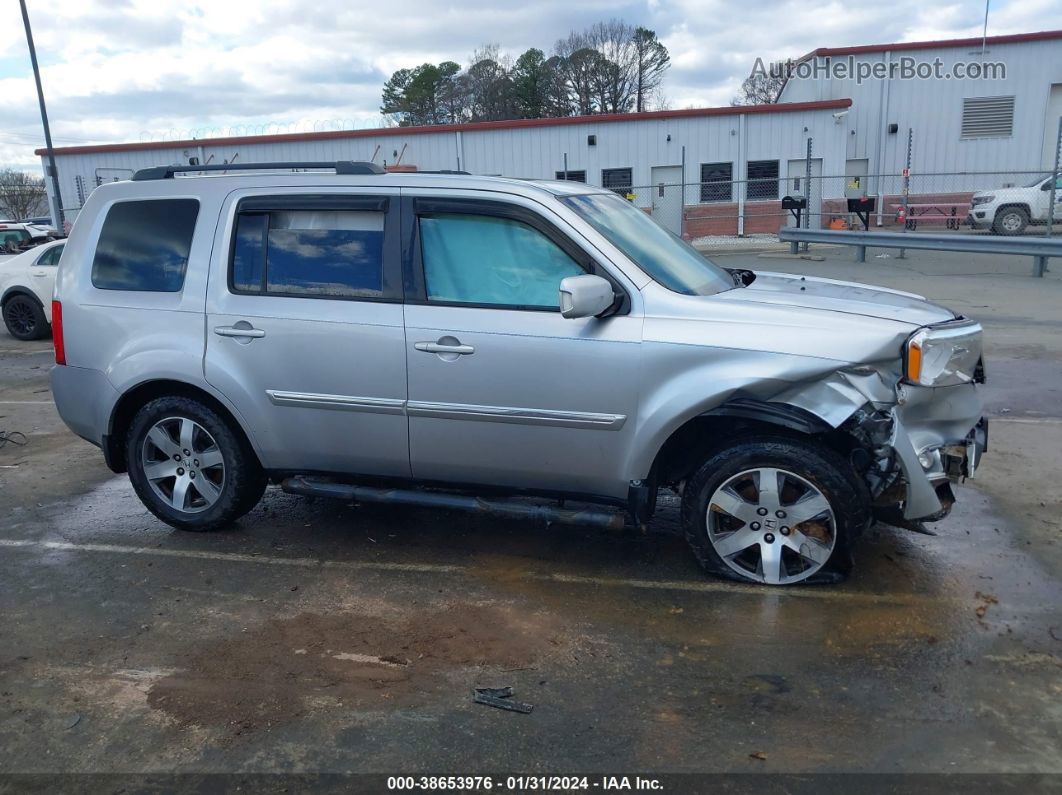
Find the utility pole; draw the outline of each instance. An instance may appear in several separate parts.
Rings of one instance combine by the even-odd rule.
[[[44,132],[49,165],[49,170],[53,186],[53,195],[57,217],[53,219],[57,229],[62,232],[65,226],[65,220],[57,170],[44,97],[37,58],[26,4],[26,0],[20,0],[21,9],[38,97]]]

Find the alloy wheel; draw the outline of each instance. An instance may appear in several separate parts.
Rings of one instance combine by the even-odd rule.
[[[221,450],[210,433],[200,424],[186,417],[169,417],[154,424],[144,439],[141,452],[141,464],[147,481],[156,495],[172,509],[186,513],[196,513],[209,509],[221,496],[225,483],[225,465]]]
[[[836,544],[836,521],[828,499],[813,483],[795,474],[781,469],[764,467],[744,471],[733,476],[715,490],[707,504],[707,530],[712,547],[726,565],[743,577],[768,584],[792,584],[806,579],[821,569],[828,561]]]
[[[14,333],[25,336],[33,334],[36,327],[36,319],[32,308],[25,300],[17,298],[8,302],[5,308],[4,317],[6,324]]]

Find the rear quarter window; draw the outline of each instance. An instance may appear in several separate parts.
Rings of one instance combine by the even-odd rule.
[[[92,285],[99,289],[132,291],[177,292],[182,289],[199,206],[196,199],[159,199],[121,202],[111,205],[103,225],[92,264]]]

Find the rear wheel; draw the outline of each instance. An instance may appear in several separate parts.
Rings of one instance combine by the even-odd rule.
[[[772,585],[788,585],[810,581],[836,581],[846,575],[851,567],[850,545],[869,523],[869,496],[864,485],[842,458],[829,449],[810,441],[776,437],[761,437],[736,442],[713,454],[691,478],[683,494],[683,522],[687,538],[700,563],[709,572],[734,579]]]
[[[190,398],[166,397],[151,401],[136,414],[130,427],[126,452],[130,479],[138,495],[152,513],[165,522],[180,529],[198,531],[214,530],[227,525],[247,512],[260,500],[267,481],[254,454],[239,434],[210,407]]]
[[[1006,207],[998,211],[993,224],[993,231],[1001,235],[1017,235],[1022,233],[1026,228],[1029,222],[1028,212],[1022,207]]]
[[[36,301],[25,295],[20,295],[11,296],[3,305],[3,316],[6,327],[10,334],[18,339],[26,341],[40,339],[47,335],[50,329],[42,308]]]

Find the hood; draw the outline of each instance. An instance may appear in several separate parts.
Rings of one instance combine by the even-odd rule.
[[[836,312],[895,321],[917,327],[946,321],[957,317],[950,310],[930,302],[920,295],[874,286],[815,277],[758,271],[752,285],[727,291],[716,296],[720,299],[738,302],[780,305],[822,311]]]
[[[997,203],[1004,201],[1017,200],[1023,200],[1027,201],[1031,192],[1038,190],[1035,186],[1031,188],[1027,187],[1012,187],[981,190],[974,193],[972,197],[994,196]]]

